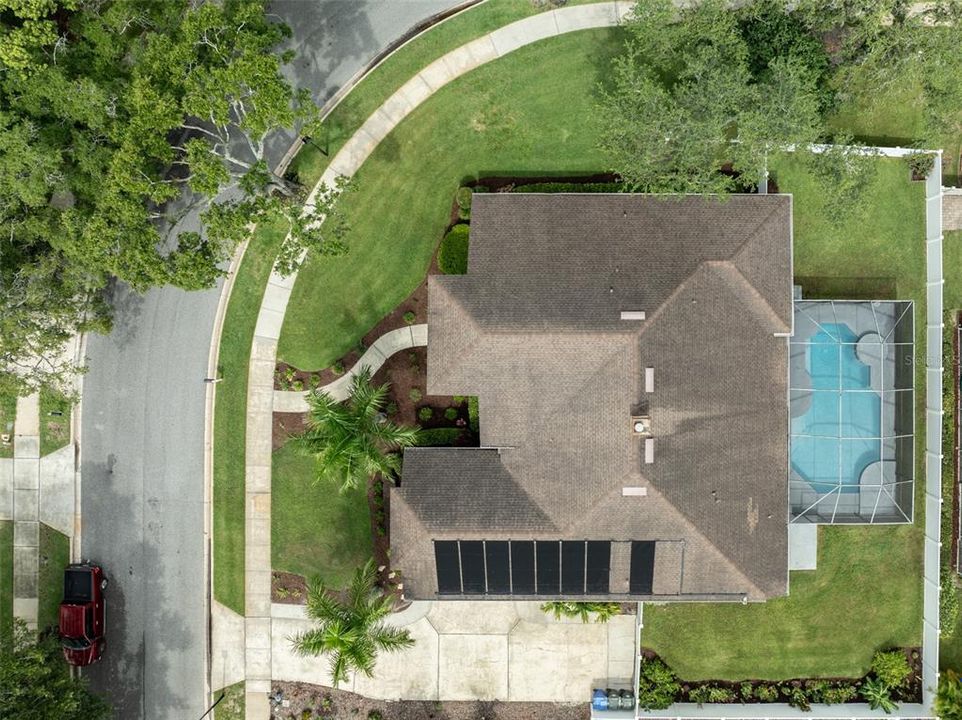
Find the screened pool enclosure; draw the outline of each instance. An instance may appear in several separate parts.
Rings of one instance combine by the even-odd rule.
[[[790,498],[793,522],[838,523],[910,523],[913,513],[914,427],[914,308],[911,301],[876,301],[795,300],[795,329],[790,345],[790,399],[791,431]]]

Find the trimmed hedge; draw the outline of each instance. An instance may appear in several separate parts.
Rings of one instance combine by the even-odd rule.
[[[435,429],[421,430],[418,434],[417,446],[449,446],[458,441],[464,431],[460,428],[433,428]]]
[[[438,254],[438,265],[443,274],[464,274],[467,270],[469,239],[469,226],[465,224],[457,224],[442,239]]]
[[[613,182],[605,183],[577,183],[547,182],[516,186],[512,192],[519,193],[616,193],[625,191],[624,183]]]

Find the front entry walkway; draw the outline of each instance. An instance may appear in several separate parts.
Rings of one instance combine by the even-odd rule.
[[[630,686],[634,667],[635,615],[620,615],[605,623],[583,623],[579,620],[557,620],[541,611],[538,602],[486,601],[417,602],[391,618],[392,624],[409,628],[416,645],[399,653],[380,653],[373,678],[356,675],[340,688],[376,699],[544,701],[588,703],[592,687]],[[311,627],[302,605],[272,605],[272,679],[331,686],[328,657],[300,657],[292,651],[290,637]]]

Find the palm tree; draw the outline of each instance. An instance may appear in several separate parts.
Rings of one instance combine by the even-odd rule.
[[[611,602],[571,601],[550,601],[541,604],[541,610],[546,613],[552,613],[558,621],[563,617],[573,618],[578,617],[584,624],[591,621],[591,613],[595,614],[594,621],[602,623],[606,623],[612,617],[620,613],[620,607],[618,603]]]
[[[329,654],[333,687],[348,679],[349,670],[359,671],[371,678],[378,651],[394,652],[415,644],[407,630],[387,627],[381,620],[392,612],[394,600],[391,596],[382,594],[375,586],[377,576],[373,559],[356,571],[346,599],[341,601],[316,579],[309,583],[306,610],[308,617],[317,622],[318,626],[292,638],[293,648],[301,655]]]
[[[293,439],[297,450],[317,458],[317,479],[338,482],[342,492],[359,487],[375,474],[393,475],[400,469],[400,458],[393,450],[417,444],[418,428],[402,427],[386,419],[381,412],[386,400],[389,385],[372,386],[370,370],[365,368],[352,377],[350,397],[342,404],[323,391],[308,394],[309,412],[307,431]]]

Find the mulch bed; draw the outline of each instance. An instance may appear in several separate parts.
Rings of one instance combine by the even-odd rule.
[[[284,445],[292,436],[300,434],[307,428],[307,413],[286,413],[274,412],[272,420],[272,450],[275,451]]]
[[[290,604],[306,604],[307,584],[305,578],[299,575],[275,570],[272,574],[271,592],[272,602]]]
[[[274,682],[272,688],[271,717],[277,720],[532,720],[587,720],[590,715],[588,702],[573,704],[520,702],[404,701],[383,701],[366,698],[350,692],[304,683]]]

